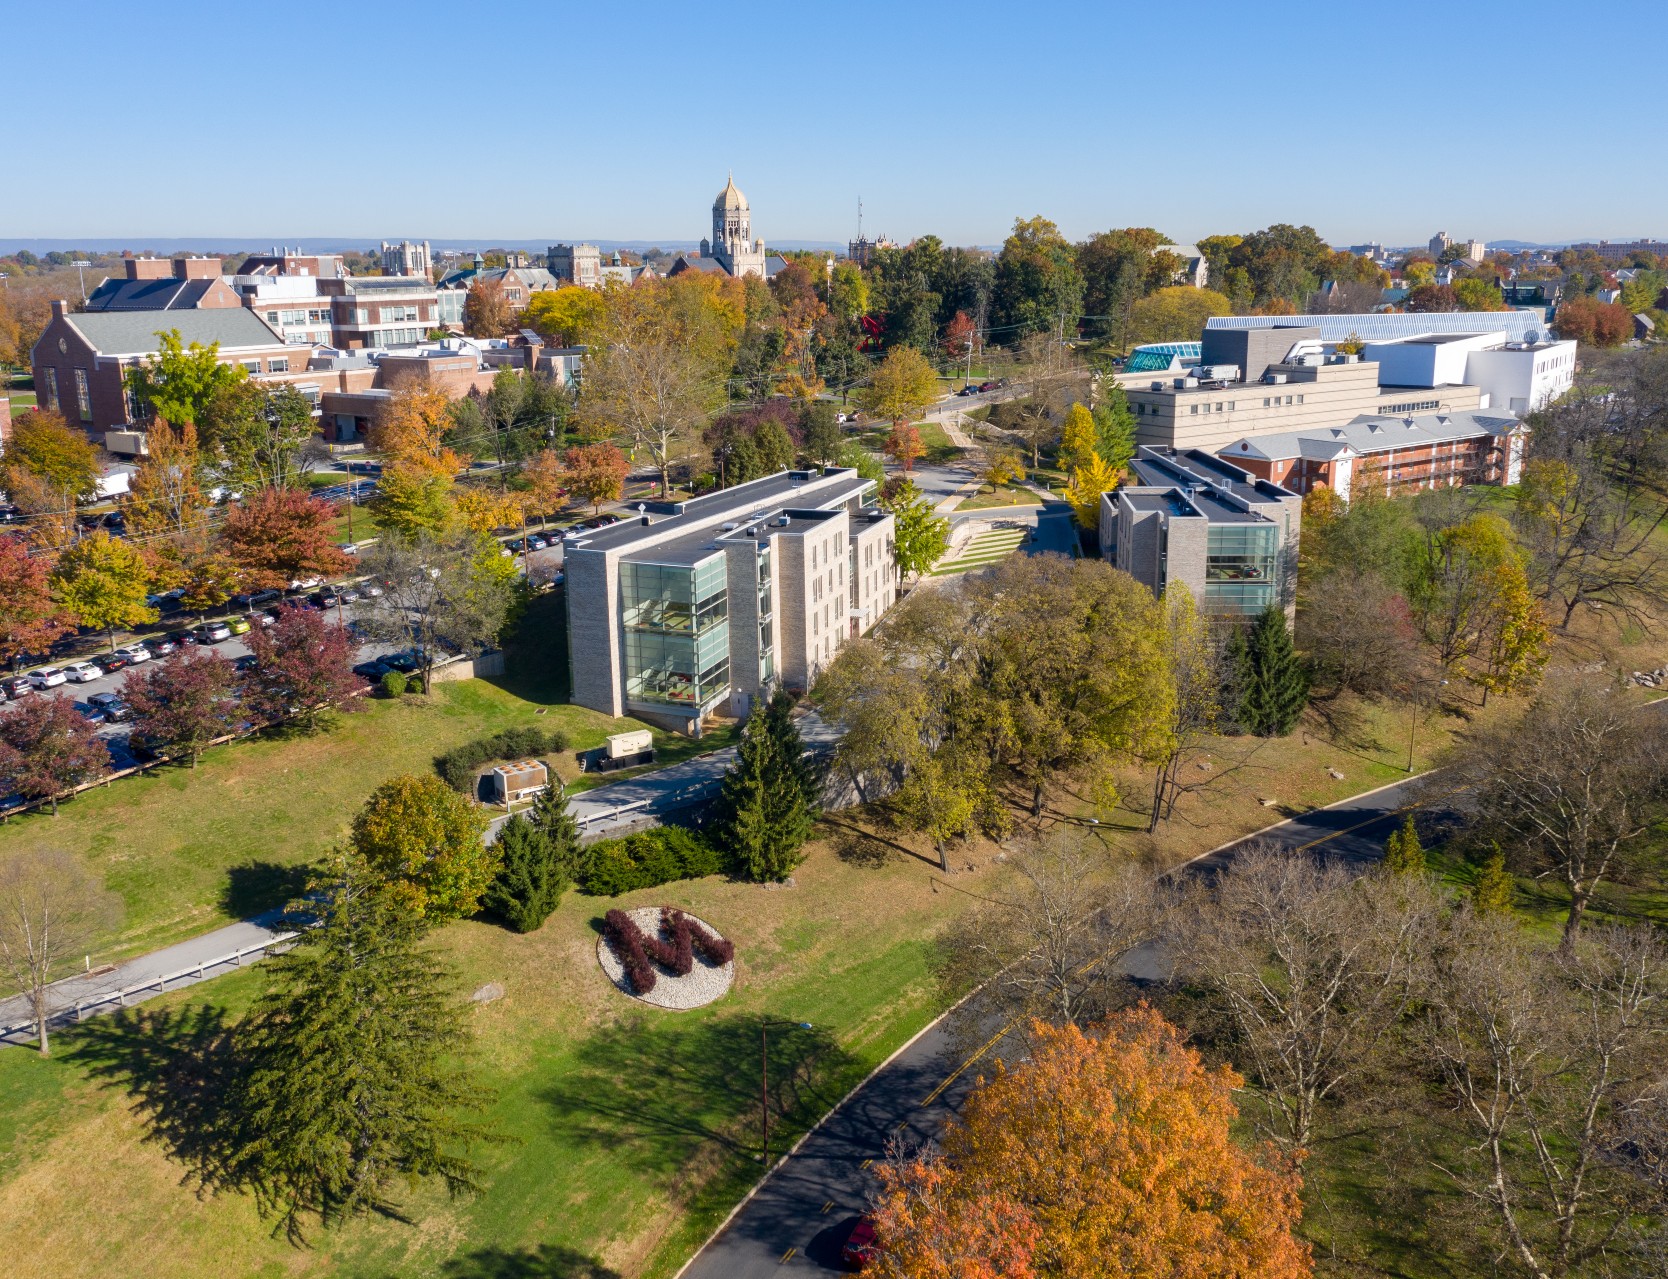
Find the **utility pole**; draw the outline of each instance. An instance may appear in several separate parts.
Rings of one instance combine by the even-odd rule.
[[[83,304],[86,304],[88,297],[85,287],[84,272],[84,268],[86,264],[84,260],[77,259],[76,264],[78,271],[78,278],[80,282],[80,288]]]

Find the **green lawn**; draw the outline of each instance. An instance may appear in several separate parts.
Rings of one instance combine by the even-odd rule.
[[[480,923],[453,924],[437,939],[462,970],[462,990],[498,980],[507,995],[472,1012],[493,1127],[513,1141],[476,1151],[487,1183],[481,1196],[454,1202],[426,1187],[409,1199],[412,1223],[365,1220],[319,1236],[309,1252],[274,1239],[241,1194],[196,1195],[167,1142],[150,1141],[128,1101],[136,1092],[159,1103],[162,1118],[176,1122],[186,1101],[168,1090],[190,1057],[187,1031],[197,1018],[242,1012],[264,981],[259,967],[60,1034],[51,1061],[17,1049],[0,1056],[0,1247],[30,1258],[30,1273],[55,1276],[167,1276],[171,1279],[341,1276],[374,1279],[480,1276],[669,1276],[758,1177],[760,1015],[811,1023],[812,1031],[779,1031],[771,1036],[772,1148],[778,1153],[938,1010],[942,997],[929,969],[931,935],[973,899],[932,889],[928,862],[899,852],[861,854],[819,841],[791,887],[773,889],[709,879],[637,893],[622,904],[669,903],[689,908],[737,942],[737,988],[709,1009],[673,1014],[633,1004],[607,984],[594,960],[596,918],[607,903],[572,894],[539,932],[523,938]],[[1003,873],[986,847],[965,883],[975,891],[1000,891]],[[579,1268],[592,1257],[607,1269]]]
[[[63,805],[57,818],[44,812],[15,817],[0,827],[0,851],[57,846],[78,852],[126,902],[125,919],[94,959],[115,960],[170,944],[286,900],[297,890],[301,866],[341,839],[368,792],[392,775],[429,771],[434,757],[460,743],[519,724],[564,731],[570,748],[561,762],[568,776],[574,775],[571,751],[599,746],[607,734],[644,726],[562,703],[566,695],[566,626],[559,592],[539,597],[524,624],[504,678],[437,685],[432,698],[366,699],[359,713],[340,715],[336,727],[315,736],[284,732],[230,743],[207,752],[198,768],[168,765],[91,790]],[[701,742],[656,731],[659,762],[667,764],[727,743],[727,735]]]
[[[981,490],[959,502],[955,509],[963,511],[1014,506],[1040,506],[1043,500],[1030,488],[1003,486],[992,491]]]

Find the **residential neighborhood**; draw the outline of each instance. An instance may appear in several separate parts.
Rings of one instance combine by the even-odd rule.
[[[1600,87],[1617,24],[1559,25],[1560,95],[1535,128],[1538,168],[1455,146],[1427,182],[1392,187],[1386,148],[1328,142],[1326,165],[1277,164],[1227,136],[1291,137],[1290,95],[1244,91],[1247,67],[1284,86],[1357,65],[1373,43],[1333,13],[1280,24],[1241,11],[1009,10],[687,14],[654,6],[576,51],[571,16],[503,13],[485,39],[457,9],[228,11],[172,0],[150,13],[26,13],[9,33],[24,136],[80,139],[36,152],[0,219],[0,1251],[41,1279],[741,1279],[842,1272],[896,1279],[1661,1279],[1668,1265],[1668,287],[1668,178],[1642,125],[1627,149],[1597,147],[1568,90]],[[1409,101],[1474,142],[1501,137],[1491,95],[1401,42],[1393,89],[1348,120],[1350,138],[1406,138]],[[330,49],[385,69],[415,48],[433,67],[422,91],[320,84],[303,145],[258,145]],[[1512,66],[1546,50],[1553,15],[1476,0],[1442,16]],[[528,85],[558,85],[552,128],[525,128]],[[394,143],[424,157],[423,178],[394,181]],[[261,65],[261,102],[225,73]]]

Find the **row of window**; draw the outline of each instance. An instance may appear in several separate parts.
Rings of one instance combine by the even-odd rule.
[[[326,309],[301,309],[266,312],[266,318],[269,324],[276,326],[289,326],[305,324],[331,324],[331,311]]]
[[[1388,415],[1432,411],[1439,409],[1441,405],[1441,400],[1420,400],[1386,405],[1379,411],[1383,414]]]

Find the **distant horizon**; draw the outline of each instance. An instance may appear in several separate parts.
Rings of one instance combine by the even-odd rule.
[[[642,253],[655,248],[671,253],[696,251],[700,241],[691,239],[617,239],[600,236],[520,238],[438,238],[419,235],[354,237],[348,236],[124,236],[119,234],[81,237],[0,237],[0,257],[26,250],[38,255],[79,250],[93,253],[194,252],[254,255],[278,247],[298,248],[304,253],[374,252],[382,241],[427,241],[434,252],[503,249],[545,254],[551,245],[587,243],[606,251],[620,250]],[[1661,236],[1634,235],[1582,236],[1552,241],[1530,241],[1509,237],[1497,240],[1480,237],[1486,246],[1515,252],[1527,249],[1564,249],[1573,244],[1622,243],[1651,240],[1668,245],[1668,234]],[[846,252],[849,241],[766,240],[766,250]],[[1429,238],[1398,244],[1379,241],[1387,250],[1424,248]],[[1375,241],[1366,238],[1328,241],[1335,251]],[[1000,251],[1000,242],[956,246],[946,239],[946,246]]]

